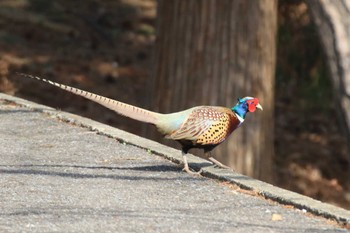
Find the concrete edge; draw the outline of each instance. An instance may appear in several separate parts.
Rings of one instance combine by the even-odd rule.
[[[325,218],[334,220],[345,226],[350,226],[350,211],[322,202],[300,194],[277,187],[272,185],[243,175],[229,170],[219,169],[207,165],[211,165],[208,161],[189,154],[188,160],[191,166],[195,164],[195,167],[202,166],[204,171],[203,175],[207,177],[231,183],[236,185],[243,189],[254,191],[259,195],[263,197],[284,205],[290,205],[294,207]],[[32,110],[36,110],[47,114],[50,116],[75,125],[88,128],[93,131],[106,136],[111,137],[119,141],[148,150],[154,154],[159,155],[169,160],[178,164],[182,163],[182,157],[180,151],[161,144],[156,142],[118,129],[95,121],[90,119],[69,113],[56,110],[52,108],[16,97],[0,93],[0,99],[14,103],[28,108]]]

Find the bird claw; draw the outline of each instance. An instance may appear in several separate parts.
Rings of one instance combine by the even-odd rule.
[[[212,157],[207,158],[214,164],[214,168],[221,168],[231,170],[233,171],[234,170],[230,167],[223,164]]]
[[[225,165],[221,165],[215,164],[213,166],[214,168],[218,168],[225,169],[233,171],[234,170],[230,167]]]
[[[187,172],[189,174],[193,176],[201,176],[202,170],[201,168],[198,172],[196,172],[192,171],[189,167],[187,160],[186,154],[184,152],[183,155],[183,162],[184,168],[182,170]]]
[[[186,171],[189,175],[196,176],[202,176],[201,173],[201,171],[196,172],[190,171]]]
[[[203,171],[202,167],[198,172],[196,172],[192,171],[192,170],[185,166],[182,170],[183,171],[184,171],[193,176],[201,176],[201,174]]]

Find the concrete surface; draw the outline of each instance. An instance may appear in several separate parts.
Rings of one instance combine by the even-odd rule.
[[[215,178],[192,177],[182,171],[177,164],[181,159],[181,152],[160,144],[78,116],[58,111],[17,98],[0,94],[0,228],[0,232],[348,232],[343,226],[350,223],[350,212],[345,210],[290,192],[236,173],[210,167],[206,168],[206,176]],[[203,160],[190,156],[191,165],[206,164]],[[252,191],[243,191],[236,186],[228,183],[236,184],[241,187]],[[288,204],[287,207],[276,202]],[[277,201],[268,201],[263,197]],[[331,222],[325,218],[337,220]]]

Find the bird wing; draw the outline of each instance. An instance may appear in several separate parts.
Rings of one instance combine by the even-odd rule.
[[[210,144],[217,144],[223,141],[227,136],[227,132],[229,128],[230,124],[230,117],[228,113],[225,108],[221,108],[209,107],[205,106],[203,107],[199,107],[194,109],[188,117],[183,123],[180,128],[171,133],[166,137],[175,140],[186,140],[191,141],[195,144],[199,144],[203,145]]]

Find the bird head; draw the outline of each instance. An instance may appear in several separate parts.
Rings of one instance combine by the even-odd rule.
[[[259,104],[259,100],[257,98],[251,97],[243,97],[245,98],[240,98],[238,99],[238,103],[232,108],[230,109],[233,111],[237,114],[244,119],[247,112],[254,112],[257,108],[261,110],[263,110],[262,106]]]

